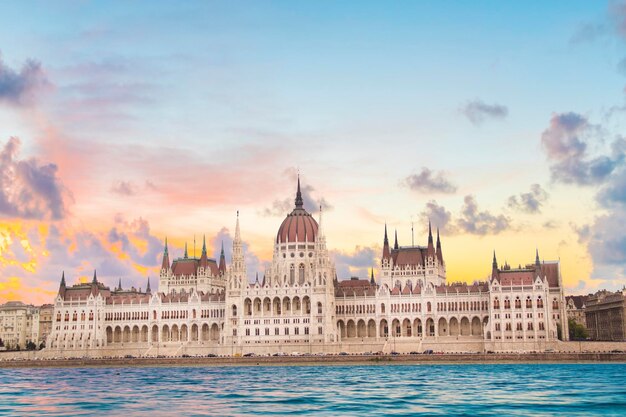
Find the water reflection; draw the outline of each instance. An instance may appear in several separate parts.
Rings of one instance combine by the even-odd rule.
[[[0,369],[0,415],[116,415],[128,417],[143,415],[157,416],[166,415],[242,416],[255,415],[430,415],[626,415],[626,364],[595,364],[521,365],[418,365],[414,366],[226,367],[168,367],[44,369]]]

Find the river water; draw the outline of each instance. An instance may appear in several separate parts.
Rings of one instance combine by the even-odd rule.
[[[86,416],[187,416],[312,415],[335,416],[493,415],[530,415],[534,416],[563,415],[626,415],[626,364],[516,364],[324,366],[191,367],[147,367],[117,368],[109,367],[0,369],[0,415],[55,416],[59,415]]]

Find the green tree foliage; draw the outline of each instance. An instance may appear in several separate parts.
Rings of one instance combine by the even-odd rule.
[[[579,324],[574,320],[570,318],[568,320],[569,330],[569,334],[570,340],[584,340],[588,338],[588,334],[587,329],[583,326]]]

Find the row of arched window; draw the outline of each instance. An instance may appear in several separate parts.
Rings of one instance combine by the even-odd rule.
[[[87,317],[86,313],[83,310],[80,314],[80,321],[86,321]],[[72,321],[78,321],[78,316],[79,318],[78,312],[74,311],[71,317]],[[57,323],[58,322],[62,321],[62,315],[60,312],[57,312],[56,319]],[[94,319],[94,315],[93,311],[90,311],[88,316],[88,320],[91,321]],[[70,321],[70,313],[66,312],[64,316],[64,320],[63,321]]]

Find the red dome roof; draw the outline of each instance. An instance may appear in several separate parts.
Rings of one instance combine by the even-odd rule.
[[[277,243],[289,241],[290,242],[314,242],[318,231],[318,225],[316,221],[307,211],[302,208],[296,208],[285,218],[280,227],[277,234]]]
[[[303,200],[301,194],[299,177],[294,210],[288,215],[282,223],[278,231],[276,241],[278,243],[289,241],[290,242],[314,242],[317,236],[318,230],[318,225],[314,218],[303,208]]]

